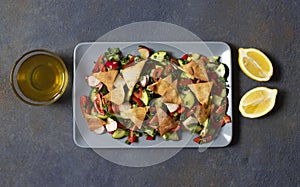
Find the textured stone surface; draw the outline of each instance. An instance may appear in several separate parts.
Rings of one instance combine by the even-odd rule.
[[[299,186],[300,160],[299,94],[300,70],[299,62],[300,48],[299,1],[232,1],[168,1],[160,2],[152,0],[142,1],[57,1],[46,0],[38,2],[33,0],[15,1],[0,1],[0,117],[0,176],[1,186],[97,186],[101,185],[116,186],[164,186],[168,185],[179,186]],[[71,74],[73,49],[78,42],[93,41],[110,30],[129,23],[146,20],[163,21],[173,23],[188,29],[207,41],[223,41],[229,43],[232,49],[234,76],[234,105],[235,109],[234,140],[231,145],[225,148],[210,149],[202,153],[192,149],[185,149],[169,160],[158,165],[144,168],[134,168],[119,166],[105,160],[89,149],[82,149],[75,146],[72,139],[72,124],[71,81],[65,95],[55,104],[45,107],[31,107],[20,102],[13,93],[9,84],[10,70],[14,62],[23,52],[37,48],[44,48],[54,51],[63,58]],[[247,119],[240,117],[237,108],[239,99],[248,89],[262,85],[278,88],[279,92],[275,109],[264,117],[257,119]],[[258,83],[247,78],[239,69],[237,62],[237,51],[238,47],[256,47],[265,52],[274,64],[274,75],[268,83]]]

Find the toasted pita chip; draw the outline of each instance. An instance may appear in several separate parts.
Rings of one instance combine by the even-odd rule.
[[[106,122],[102,120],[101,119],[94,116],[88,114],[84,114],[84,116],[87,122],[89,130],[92,131],[96,130],[97,129],[106,124]]]
[[[194,115],[197,119],[199,123],[202,123],[207,120],[207,119],[210,115],[211,111],[211,105],[201,105],[201,104],[197,106],[193,114],[194,114]]]
[[[109,93],[102,97],[109,100],[118,105],[121,105],[124,101],[125,96],[125,92],[123,88],[124,87],[119,87],[112,89]]]
[[[170,75],[168,76],[167,77],[163,79],[159,79],[159,81],[148,86],[147,89],[148,89],[160,95],[164,95],[167,90],[170,85],[171,87],[172,80],[172,76]]]
[[[179,104],[177,105],[181,104],[181,98],[179,96],[177,88],[178,80],[175,80],[167,89],[162,97],[162,99],[164,103],[168,103]]]
[[[130,116],[130,120],[140,129],[142,126],[142,124],[143,122],[149,107],[135,107],[137,108],[133,108],[128,111],[128,114],[132,115]]]
[[[130,92],[130,94],[133,90],[136,83],[140,77],[140,75],[144,66],[146,62],[146,60],[143,60],[134,65],[124,69],[122,72],[123,77]]]
[[[119,71],[117,70],[109,70],[111,71],[103,72],[93,73],[93,77],[94,76],[104,84],[106,85],[108,90],[111,90],[113,88],[114,82],[117,76]]]
[[[199,73],[198,70],[196,72],[198,73],[197,76],[197,77],[195,76],[197,78],[198,77],[199,80],[204,81],[209,81],[206,68],[205,67],[205,62],[203,60],[200,59],[195,61],[198,65],[199,71]]]
[[[213,83],[211,82],[204,82],[206,83],[189,84],[188,86],[195,95],[198,101],[203,105],[207,105],[209,100],[210,95]]]
[[[167,115],[165,111],[158,107],[156,108],[157,112],[157,113],[159,124],[158,131],[159,129],[160,136],[162,136],[166,133],[170,131],[172,129],[178,126],[179,122],[180,121],[175,122],[169,115]]]
[[[193,60],[187,64],[183,65],[181,68],[187,73],[200,80],[205,82],[208,81],[208,77],[205,66],[204,67],[204,62],[201,60],[193,61]]]

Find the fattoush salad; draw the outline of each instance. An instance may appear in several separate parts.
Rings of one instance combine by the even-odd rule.
[[[123,54],[119,48],[110,48],[97,59],[90,75],[85,76],[86,82],[91,88],[90,95],[81,95],[80,100],[81,110],[90,131],[99,134],[109,133],[115,139],[122,139],[125,143],[130,144],[138,142],[140,138],[154,141],[157,139],[179,141],[183,131],[190,131],[191,137],[196,143],[200,144],[209,142],[216,138],[219,129],[226,124],[231,122],[231,117],[227,114],[228,102],[228,89],[227,83],[228,69],[226,65],[220,62],[219,56],[207,57],[198,53],[188,53],[179,58],[172,57],[171,53],[166,51],[155,51],[145,46],[138,46],[137,51],[138,55],[130,54]]]

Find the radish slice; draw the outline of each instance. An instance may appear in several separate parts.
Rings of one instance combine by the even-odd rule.
[[[177,104],[169,103],[165,103],[167,107],[170,112],[175,112],[179,107],[179,105]]]
[[[141,57],[144,59],[145,59],[149,58],[150,54],[150,50],[146,48],[142,47],[138,49],[138,53],[139,52]]]
[[[106,127],[103,126],[99,127],[99,128],[94,130],[95,133],[98,134],[103,134],[105,132],[105,128]]]
[[[105,125],[106,129],[108,132],[113,131],[117,129],[117,122],[114,120],[110,118],[107,119],[108,124]]]
[[[105,66],[111,69],[118,69],[120,67],[119,62],[115,61],[107,61],[105,64]]]
[[[92,76],[88,76],[87,79],[88,85],[92,87],[95,87],[101,83],[100,80],[99,80],[94,76],[90,75]]]
[[[143,88],[144,87],[147,85],[149,78],[149,76],[147,75],[145,76],[143,76],[140,82]]]

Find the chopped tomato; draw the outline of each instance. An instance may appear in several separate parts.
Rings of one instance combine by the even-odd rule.
[[[184,54],[182,57],[183,60],[187,60],[188,58],[188,54]]]
[[[134,96],[132,96],[132,100],[140,107],[144,106],[143,105],[143,102],[138,98]]]
[[[138,90],[134,92],[133,93],[135,97],[140,98],[142,97],[142,93],[143,89],[142,91],[142,86],[140,85]]]
[[[179,66],[178,60],[174,58],[171,58],[170,61],[171,62]]]
[[[105,113],[103,109],[103,105],[102,100],[100,96],[100,94],[96,94],[96,97],[94,101],[94,106],[98,113],[102,115],[105,115]]]
[[[200,138],[202,137],[197,137],[193,139],[193,141],[199,144],[204,143],[210,142],[212,140],[212,136],[206,136],[208,137]]]
[[[230,123],[231,121],[231,117],[227,115],[223,116],[223,119],[225,123]]]
[[[133,143],[134,141],[135,143],[137,139],[136,135],[135,135],[133,130],[130,130],[130,133],[128,137],[128,142]]]
[[[146,140],[154,140],[154,137],[150,136],[146,136]]]
[[[183,106],[179,107],[177,110],[178,114],[182,114],[185,110],[185,107]]]

